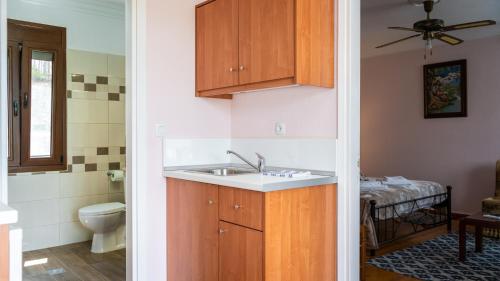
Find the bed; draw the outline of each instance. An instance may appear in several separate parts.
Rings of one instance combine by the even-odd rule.
[[[384,245],[425,230],[447,224],[449,232],[451,229],[451,186],[446,187],[436,182],[416,180],[406,180],[400,183],[391,183],[380,178],[362,178],[361,185],[361,217],[362,223],[366,228],[367,236],[366,238],[367,246],[373,256],[378,248]]]

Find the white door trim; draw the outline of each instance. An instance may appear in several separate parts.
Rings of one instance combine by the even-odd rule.
[[[8,163],[7,159],[8,153],[8,131],[7,126],[8,126],[7,83],[7,29],[7,0],[0,0],[0,42],[3,42],[0,45],[0,115],[0,187],[0,202],[7,204],[8,202],[8,188],[7,184],[8,174]]]
[[[338,50],[337,59],[338,63],[337,74],[338,112],[337,174],[338,178],[338,280],[347,280],[352,281],[359,280],[359,230],[360,226],[359,175],[360,139],[360,10],[360,0],[338,0],[338,38],[337,46]]]
[[[126,5],[126,40],[127,60],[126,64],[127,72],[126,127],[126,158],[127,167],[126,176],[127,221],[126,225],[127,229],[127,281],[134,281],[141,280],[142,270],[146,261],[140,258],[142,253],[141,248],[140,224],[141,222],[139,212],[141,206],[148,206],[141,201],[140,186],[147,182],[146,173],[146,147],[147,149],[145,128],[146,120],[146,71],[146,0],[127,0]]]

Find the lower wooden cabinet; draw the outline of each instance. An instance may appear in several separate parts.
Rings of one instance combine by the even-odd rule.
[[[220,221],[219,249],[219,281],[259,281],[263,280],[263,232]]]
[[[325,185],[263,193],[172,178],[167,178],[167,260],[168,281],[335,281],[337,272],[336,224],[336,185]]]

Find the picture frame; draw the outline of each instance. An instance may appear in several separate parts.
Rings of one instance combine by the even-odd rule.
[[[458,60],[432,64],[424,65],[423,69],[424,75],[424,117],[427,119],[436,118],[467,117],[467,63],[464,58],[463,60]]]

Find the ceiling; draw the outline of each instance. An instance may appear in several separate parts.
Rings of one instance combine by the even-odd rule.
[[[361,0],[362,4],[361,37],[361,41],[362,57],[367,57],[424,48],[424,41],[418,37],[395,45],[380,49],[374,49],[378,45],[393,41],[412,35],[416,33],[386,29],[389,26],[395,26],[412,27],[413,23],[426,17],[423,7],[416,7],[408,4],[408,0]],[[452,35],[461,38],[467,41],[470,40],[500,35],[500,0],[442,0],[435,7],[431,17],[443,19],[447,25],[480,20],[489,19],[497,21],[497,25],[488,27],[449,32]],[[440,45],[445,43],[434,40],[433,45]]]

